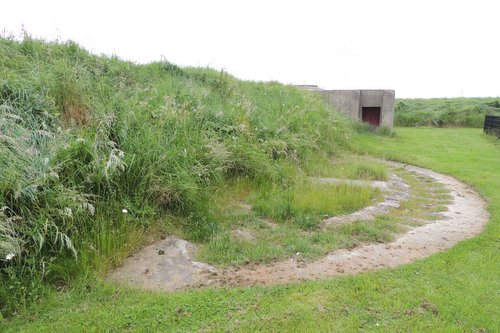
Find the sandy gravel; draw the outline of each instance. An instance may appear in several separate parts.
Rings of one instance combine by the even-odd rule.
[[[144,248],[135,255],[127,259],[123,266],[111,273],[109,277],[112,281],[147,289],[168,291],[209,286],[236,286],[284,284],[288,282],[327,278],[342,275],[349,275],[373,270],[400,266],[450,248],[461,240],[472,238],[481,232],[488,219],[485,202],[476,191],[452,177],[414,166],[392,163],[395,167],[404,167],[408,170],[430,177],[446,186],[451,193],[453,200],[448,206],[448,211],[443,213],[444,218],[410,230],[390,243],[368,244],[357,247],[351,250],[337,250],[316,261],[304,261],[298,256],[270,264],[257,264],[234,268],[220,269],[190,259],[190,251],[195,249],[193,245],[185,241],[170,237]]]

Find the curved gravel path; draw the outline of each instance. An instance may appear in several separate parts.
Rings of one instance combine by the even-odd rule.
[[[143,249],[126,261],[123,266],[111,273],[109,277],[113,281],[142,288],[168,291],[208,286],[234,286],[284,284],[291,281],[299,281],[332,277],[340,275],[349,275],[384,268],[390,268],[400,266],[450,248],[461,240],[472,238],[481,232],[488,219],[485,201],[470,187],[452,177],[418,167],[396,163],[390,163],[397,167],[404,167],[408,170],[430,177],[446,186],[453,198],[452,203],[448,205],[448,211],[443,213],[444,218],[409,230],[407,233],[400,235],[394,242],[362,245],[351,250],[344,249],[335,251],[320,259],[313,261],[304,261],[299,258],[293,258],[268,264],[247,265],[236,268],[219,269],[190,259],[189,250],[195,248],[191,243],[171,237],[162,240]]]

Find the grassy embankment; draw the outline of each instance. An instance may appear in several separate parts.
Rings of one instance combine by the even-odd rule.
[[[483,127],[485,115],[500,115],[500,98],[444,98],[422,99],[397,99],[396,102],[394,122],[396,126],[416,127],[423,126],[450,127]]]
[[[6,331],[46,332],[65,331],[250,331],[254,330],[277,331],[338,331],[349,332],[368,331],[391,332],[399,331],[428,332],[496,332],[499,326],[498,308],[500,301],[498,293],[500,268],[498,252],[498,239],[500,235],[500,184],[499,169],[500,149],[498,141],[484,135],[478,129],[399,129],[396,139],[363,134],[355,139],[361,150],[383,157],[409,162],[453,175],[474,186],[488,200],[491,219],[482,235],[462,242],[450,250],[400,268],[322,281],[300,283],[283,286],[212,290],[208,289],[167,294],[125,289],[103,284],[79,287],[53,295],[46,301],[3,323]]]
[[[315,227],[321,216],[349,212],[369,203],[379,195],[371,188],[333,185],[311,188],[307,183],[307,175],[323,168],[320,164],[342,154],[353,132],[349,123],[323,105],[318,97],[278,83],[241,82],[225,73],[208,69],[180,68],[166,61],[141,66],[114,58],[94,56],[70,42],[64,44],[48,43],[27,38],[21,42],[0,38],[0,312],[7,316],[45,298],[56,289],[65,290],[79,284],[91,284],[141,245],[169,234],[200,243],[224,245],[236,224],[227,205],[236,187],[240,186],[242,199],[247,199],[257,208],[247,222],[254,225],[265,218],[273,218],[286,237],[276,237],[263,241],[258,254],[244,241],[233,247],[235,255],[225,261],[268,260],[300,252],[322,253],[312,243],[304,244],[296,231]],[[352,169],[365,178],[384,177],[384,169],[353,160]],[[364,232],[346,230],[344,234],[352,242],[365,236]],[[377,232],[369,236],[376,240]],[[267,198],[276,196],[272,203]]]

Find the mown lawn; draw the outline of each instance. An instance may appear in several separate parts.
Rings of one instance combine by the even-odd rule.
[[[453,175],[477,188],[488,201],[491,220],[482,234],[474,239],[461,242],[450,250],[400,268],[320,281],[299,283],[283,286],[209,290],[205,289],[170,294],[146,292],[115,287],[101,282],[91,283],[85,282],[69,291],[54,292],[50,299],[33,305],[29,310],[0,323],[0,331],[13,332],[68,332],[137,331],[141,332],[224,331],[277,331],[290,332],[333,331],[350,332],[367,331],[392,332],[498,332],[500,325],[499,311],[500,305],[500,261],[499,250],[500,228],[500,146],[497,140],[483,135],[479,129],[454,129],[400,128],[394,138],[365,135],[356,136],[353,145],[358,151],[407,162]]]

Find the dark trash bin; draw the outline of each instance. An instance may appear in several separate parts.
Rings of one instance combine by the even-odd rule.
[[[496,135],[499,139],[500,137],[500,116],[486,115],[485,117],[484,128],[484,132],[486,133]]]

